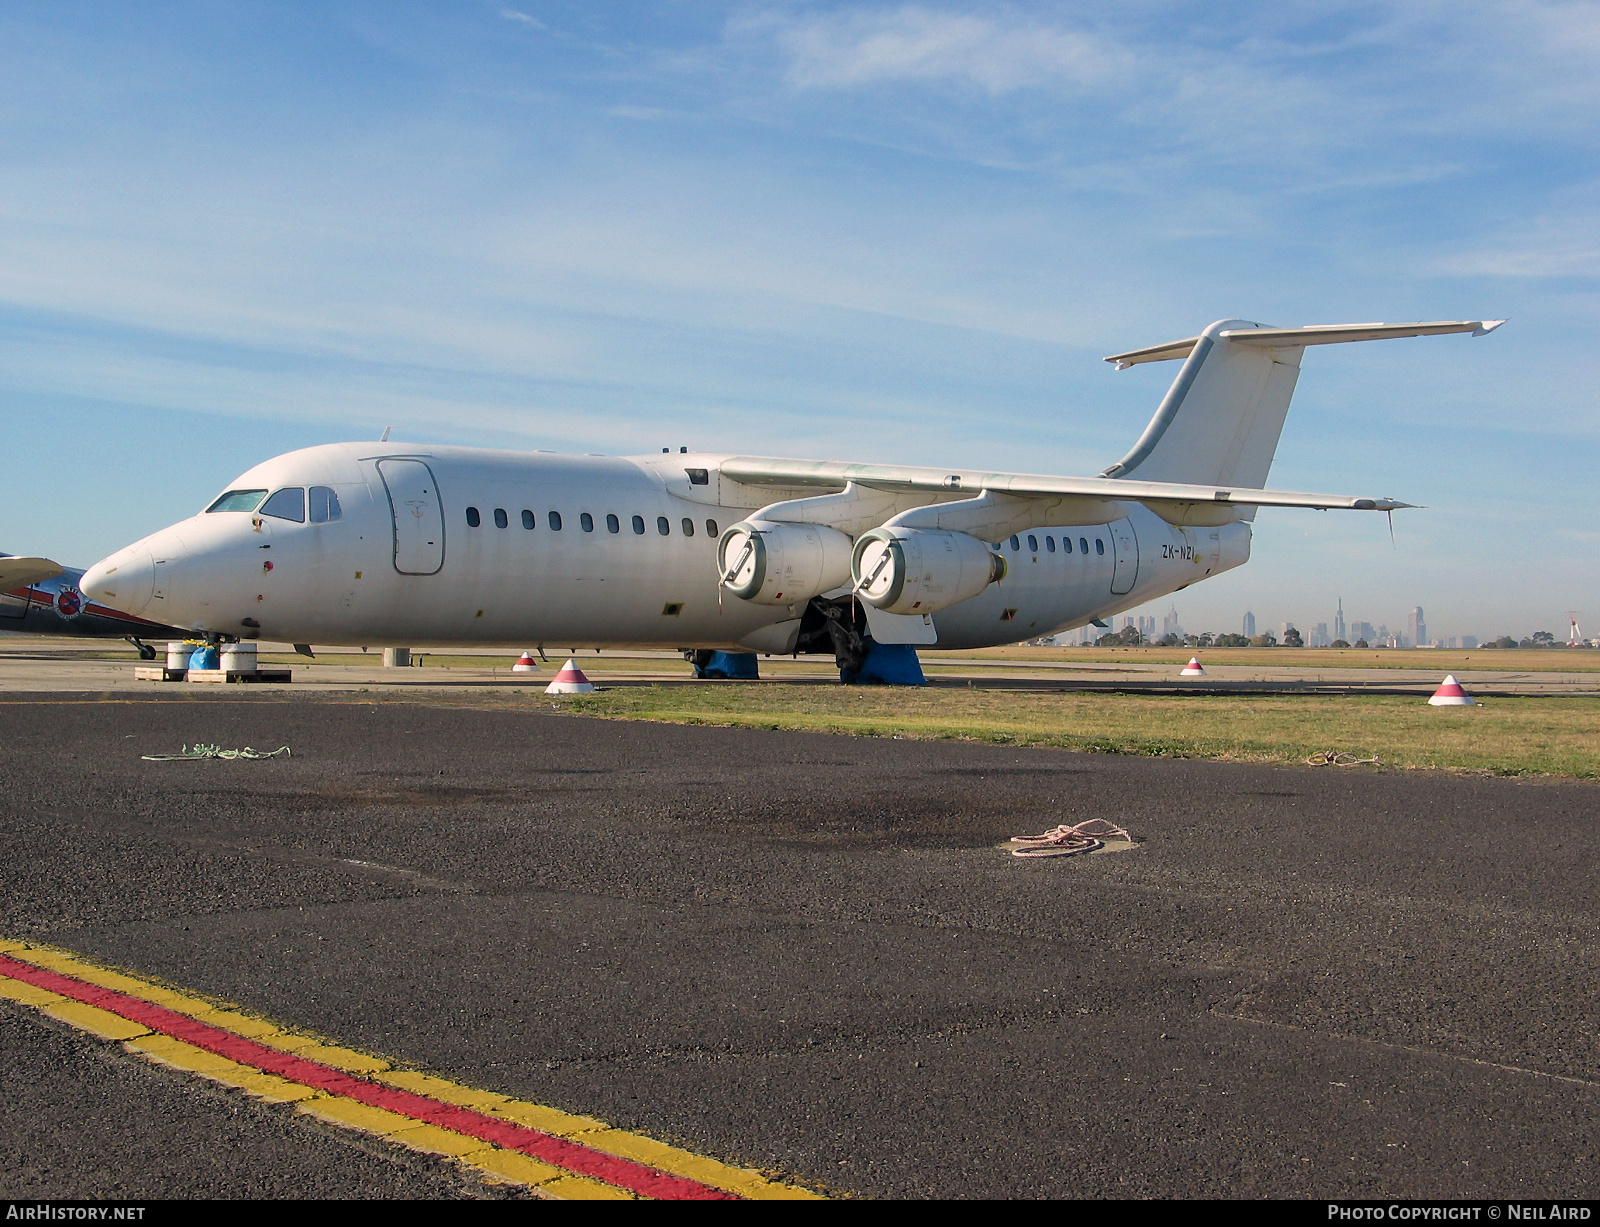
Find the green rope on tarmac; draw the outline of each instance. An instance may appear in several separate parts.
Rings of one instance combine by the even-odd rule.
[[[182,753],[163,755],[141,755],[142,759],[148,761],[172,761],[214,759],[234,760],[239,759],[268,759],[280,756],[292,756],[290,748],[285,746],[271,752],[261,752],[249,747],[241,749],[225,749],[220,746],[198,743],[191,748],[186,745]]]

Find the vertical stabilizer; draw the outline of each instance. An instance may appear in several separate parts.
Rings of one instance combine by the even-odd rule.
[[[1184,359],[1183,367],[1139,441],[1126,457],[1103,472],[1104,477],[1264,489],[1297,379],[1305,346],[1455,334],[1488,335],[1506,321],[1439,321],[1404,324],[1371,323],[1275,328],[1239,319],[1215,322],[1196,337],[1107,357],[1119,370],[1146,362]]]
[[[1213,322],[1196,340],[1175,380],[1144,433],[1126,457],[1103,472],[1105,476],[1153,481],[1264,487],[1298,377],[1303,346],[1291,344],[1278,348],[1249,344],[1220,335],[1265,327],[1241,319]]]

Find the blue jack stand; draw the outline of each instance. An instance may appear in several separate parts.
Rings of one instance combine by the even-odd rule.
[[[907,686],[925,686],[926,682],[915,647],[904,644],[883,644],[872,642],[862,666],[853,673],[841,669],[841,682],[848,684],[877,684]]]
[[[705,665],[695,665],[695,677],[703,679],[747,680],[759,680],[758,656],[753,653],[736,653],[715,651]]]

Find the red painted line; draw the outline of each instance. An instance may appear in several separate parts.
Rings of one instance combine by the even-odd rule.
[[[0,955],[0,974],[19,980],[119,1015],[223,1057],[335,1095],[339,1095],[531,1156],[559,1167],[657,1200],[740,1200],[735,1195],[535,1129],[426,1096],[371,1082],[324,1064],[269,1047],[137,998]]]
[[[165,629],[164,625],[92,602],[86,600],[83,612],[100,617],[157,629]]]

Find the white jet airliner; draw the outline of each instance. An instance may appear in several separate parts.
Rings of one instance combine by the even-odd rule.
[[[111,555],[82,576],[81,591],[107,607],[214,637],[341,645],[664,646],[749,653],[833,652],[848,675],[875,643],[970,648],[1008,644],[1095,622],[1246,562],[1259,507],[1392,511],[1410,505],[1392,500],[1264,489],[1306,345],[1494,330],[1501,320],[1276,328],[1224,319],[1192,338],[1108,357],[1117,367],[1182,358],[1179,374],[1134,449],[1096,478],[682,453],[623,458],[363,443],[325,445],[285,454],[252,468],[202,512]]]

